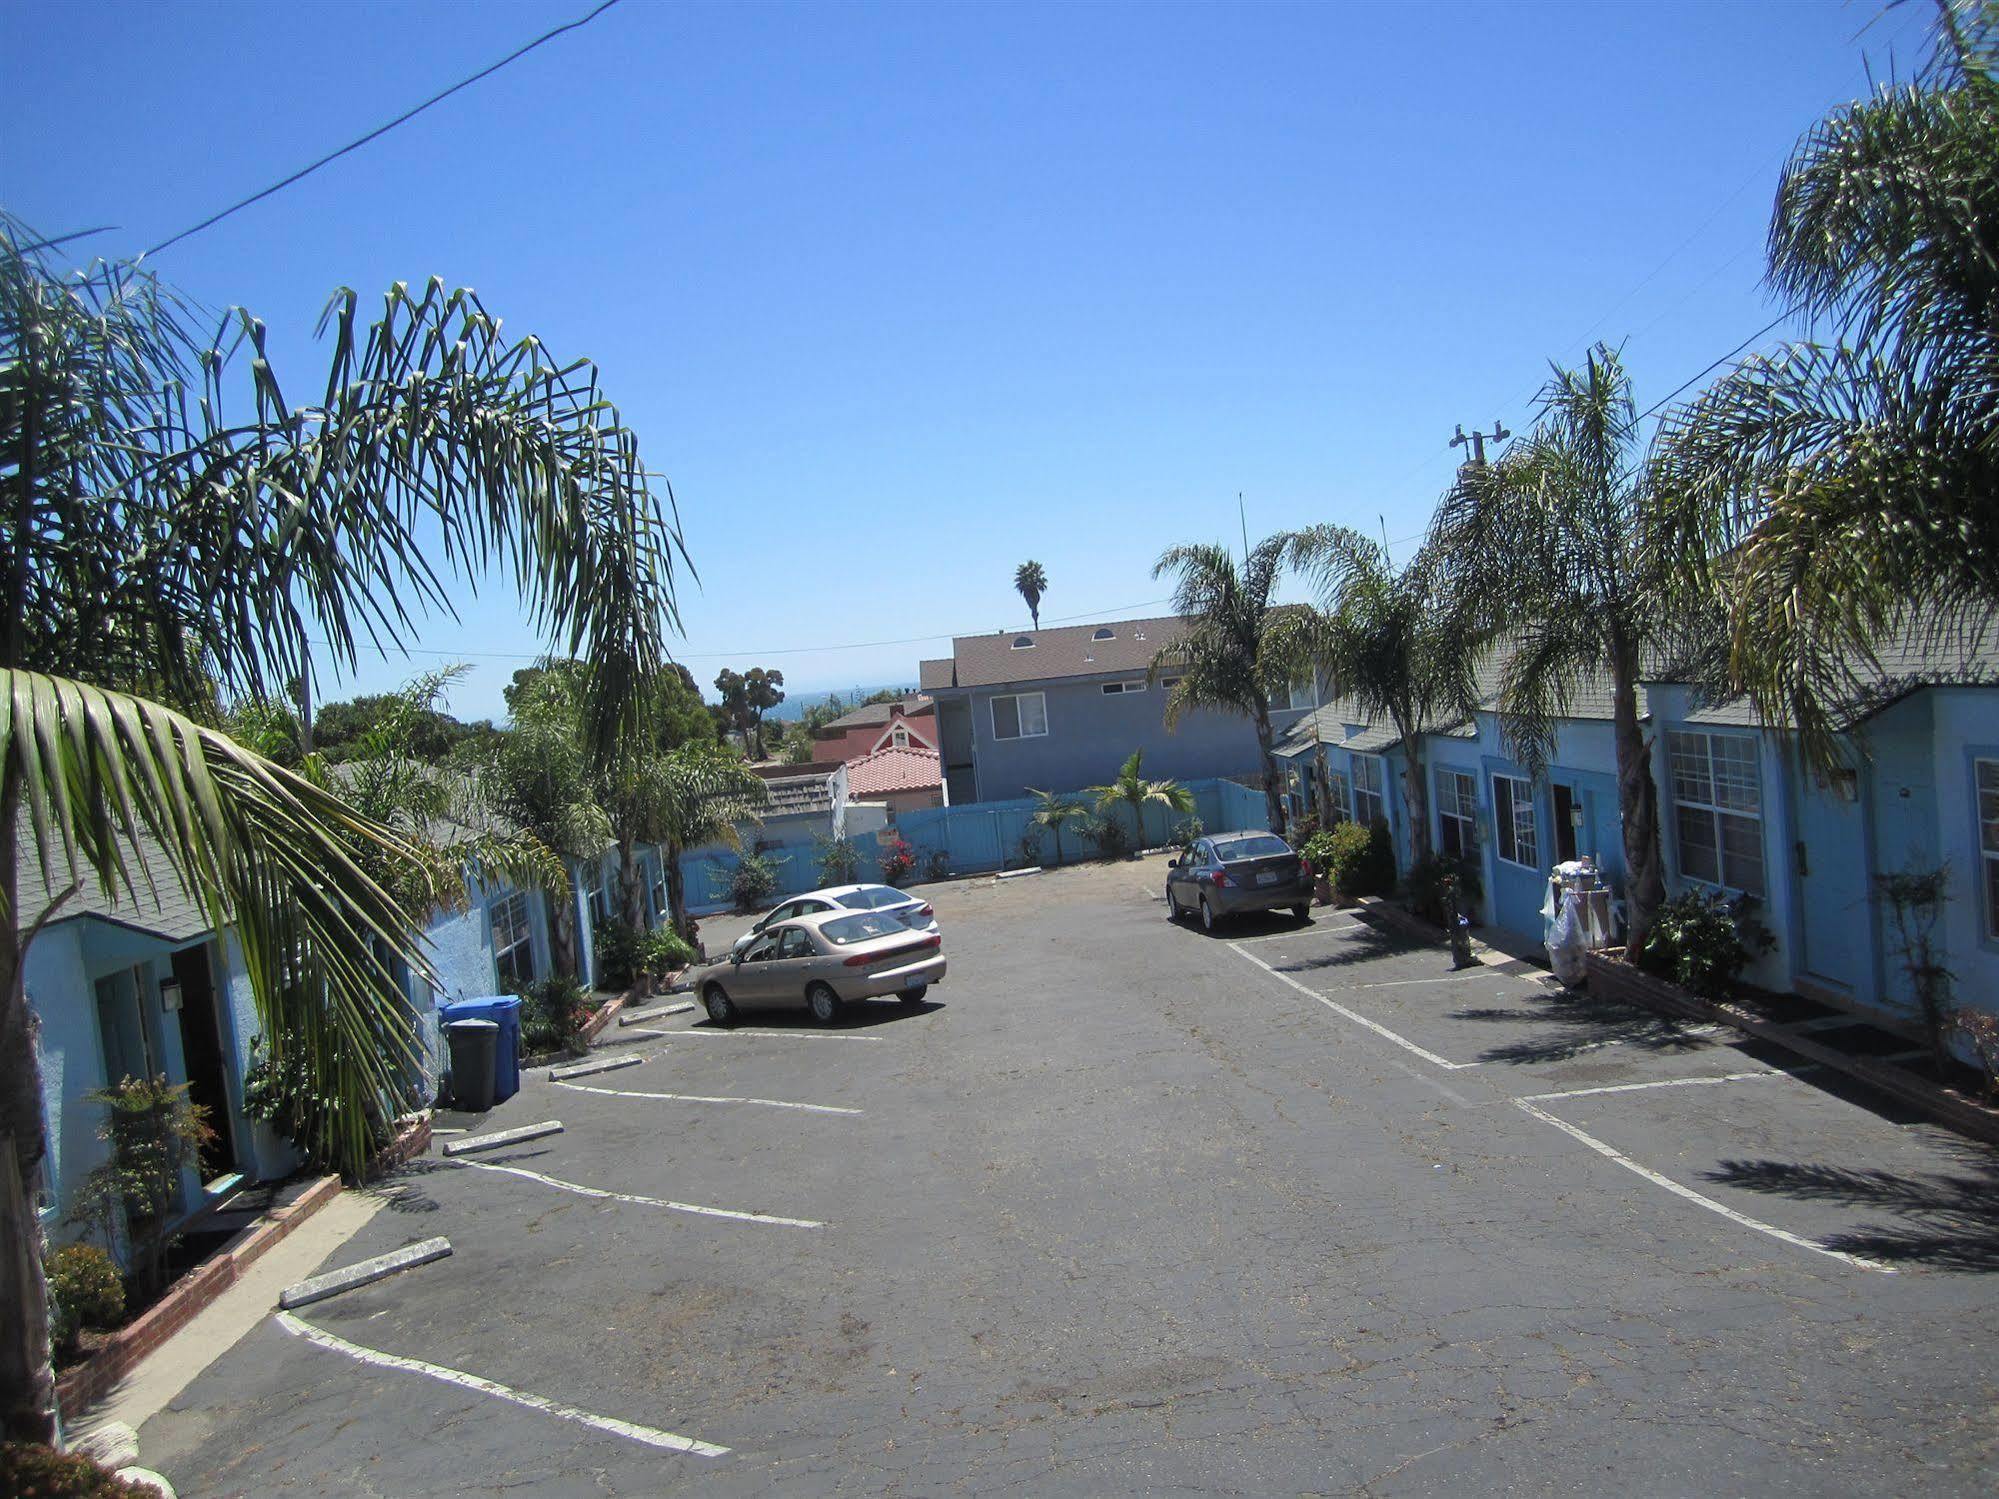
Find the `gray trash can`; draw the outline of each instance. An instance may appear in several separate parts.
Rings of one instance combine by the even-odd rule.
[[[493,1107],[499,1025],[491,1020],[468,1019],[450,1022],[444,1027],[450,1056],[452,1104],[457,1110],[483,1113]]]

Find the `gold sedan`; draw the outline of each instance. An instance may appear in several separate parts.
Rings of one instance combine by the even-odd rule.
[[[938,933],[916,933],[889,913],[837,909],[773,923],[749,943],[697,972],[694,985],[714,1025],[733,1026],[743,1004],[803,1002],[815,1019],[829,1025],[838,1019],[844,1003],[891,994],[909,1005],[922,1001],[930,985],[943,980],[947,967]]]

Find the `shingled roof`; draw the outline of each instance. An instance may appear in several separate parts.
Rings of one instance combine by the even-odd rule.
[[[899,707],[904,717],[930,711],[932,703],[928,696],[918,693],[906,695],[892,702],[878,702],[861,705],[822,725],[819,732],[823,736],[837,731],[888,724]]]
[[[922,663],[921,682],[926,689],[980,687],[1030,681],[1141,673],[1149,668],[1159,650],[1178,641],[1188,630],[1187,622],[1179,616],[1158,617],[955,638],[950,661]]]
[[[123,901],[103,887],[87,866],[78,872],[77,886],[51,918],[51,924],[83,917],[92,917],[175,943],[190,941],[213,929],[203,904],[181,885],[155,841],[143,834],[136,845],[127,844],[126,862],[138,895]],[[45,880],[35,849],[32,829],[24,818],[17,839],[17,930],[27,930],[69,885],[68,868],[58,847],[51,851],[52,880]],[[149,888],[142,866],[151,870],[153,886]]]

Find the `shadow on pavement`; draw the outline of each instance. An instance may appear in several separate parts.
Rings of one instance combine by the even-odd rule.
[[[1331,952],[1276,965],[1281,972],[1300,973],[1362,965],[1389,956],[1404,956],[1432,952],[1440,959],[1438,977],[1450,973],[1448,953],[1412,942],[1397,933],[1371,927],[1362,927],[1343,934],[1344,940]]]
[[[1824,1247],[1885,1261],[1918,1264],[1941,1269],[1991,1273],[1999,1270],[1999,1155],[1983,1147],[1963,1144],[1953,1147],[1967,1172],[1908,1174],[1766,1160],[1726,1161],[1705,1176],[1712,1182],[1804,1201],[1834,1202],[1894,1215],[1901,1223],[1862,1228],[1823,1238]]]
[[[1613,1042],[1657,1053],[1677,1054],[1702,1050],[1717,1044],[1717,1038],[1696,1034],[1688,1024],[1643,1008],[1592,998],[1585,993],[1563,990],[1549,990],[1522,996],[1530,1002],[1517,1008],[1478,1007],[1451,1011],[1449,1019],[1544,1026],[1542,1033],[1480,1052],[1479,1061],[1522,1065],[1564,1061]]]
[[[945,1008],[944,1002],[927,1000],[910,1004],[895,1000],[874,1000],[846,1002],[839,1018],[832,1026],[821,1024],[801,1004],[794,1006],[745,1004],[740,1007],[740,1019],[734,1026],[722,1027],[705,1018],[685,1029],[742,1033],[762,1031],[837,1032],[876,1028],[934,1013]]]

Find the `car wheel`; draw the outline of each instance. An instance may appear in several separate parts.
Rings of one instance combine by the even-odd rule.
[[[912,1006],[922,1003],[927,993],[927,984],[920,984],[911,988],[901,991],[898,997],[901,1003]]]
[[[808,1007],[813,1017],[822,1024],[830,1025],[839,1019],[842,1007],[840,999],[832,988],[822,982],[813,984],[807,991],[806,998]]]
[[[1310,909],[1309,905],[1299,904],[1290,908],[1294,919],[1300,922],[1308,922],[1310,918]]]
[[[711,983],[703,992],[702,999],[711,1023],[721,1027],[732,1027],[736,1022],[738,1014],[736,1005],[721,986]]]
[[[1200,915],[1203,929],[1212,933],[1216,928],[1218,918],[1215,914],[1208,898],[1204,894],[1199,901]]]
[[[1168,921],[1177,922],[1181,919],[1182,914],[1172,887],[1168,884],[1165,895]]]

